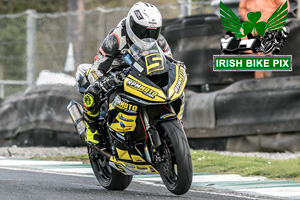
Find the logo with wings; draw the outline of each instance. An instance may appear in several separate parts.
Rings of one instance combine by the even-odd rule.
[[[241,22],[240,20],[228,6],[224,5],[222,1],[220,1],[220,15],[224,29],[227,31],[225,37],[221,39],[221,49],[223,53],[242,53],[247,50],[252,50],[253,53],[262,52],[266,53],[272,52],[279,53],[280,49],[284,46],[287,36],[289,33],[289,28],[285,26],[286,21],[288,12],[288,5],[287,1],[283,4],[279,6],[267,21],[267,22],[259,21],[261,17],[261,12],[249,12],[247,15],[248,21]],[[247,40],[240,40],[240,38],[246,37],[247,35]]]

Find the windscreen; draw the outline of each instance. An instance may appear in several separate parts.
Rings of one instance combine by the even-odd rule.
[[[166,66],[165,68],[166,62],[165,57],[161,49],[153,38],[146,38],[144,39],[143,40],[145,45],[139,46],[138,46],[134,44],[130,47],[128,53],[131,55],[125,55],[124,60],[129,64],[136,68],[139,72],[144,71],[146,72],[146,75],[159,74],[164,73],[166,70]]]

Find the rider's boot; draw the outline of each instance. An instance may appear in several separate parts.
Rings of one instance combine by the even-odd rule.
[[[95,145],[99,144],[100,139],[100,134],[99,132],[97,120],[99,115],[95,116],[92,116],[85,112],[84,111],[84,116],[86,127],[86,143],[89,145]]]
[[[94,123],[88,122],[86,121],[87,132],[86,133],[86,143],[89,145],[98,145],[101,139],[100,133],[99,133],[98,129],[97,122],[92,122]]]
[[[98,88],[93,86],[89,86],[85,93],[83,100],[84,114],[84,119],[86,123],[86,129],[87,127],[86,136],[86,140],[87,144],[91,145],[95,145],[99,144],[101,138],[100,135],[98,127],[98,120],[100,112],[100,105],[99,98],[100,100],[99,94],[99,90]]]

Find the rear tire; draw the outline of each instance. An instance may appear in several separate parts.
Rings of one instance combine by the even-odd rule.
[[[133,175],[124,175],[115,169],[109,166],[109,162],[108,158],[105,157],[95,151],[90,147],[88,147],[88,153],[90,162],[95,175],[99,183],[105,188],[109,190],[125,190],[130,184],[132,180]]]
[[[165,161],[158,164],[159,173],[164,183],[169,191],[177,195],[181,195],[186,193],[190,189],[192,182],[193,175],[192,162],[189,145],[184,131],[182,126],[178,120],[174,119],[174,120],[162,122],[159,126],[160,128],[160,135],[162,144],[161,149],[161,155],[165,155]]]

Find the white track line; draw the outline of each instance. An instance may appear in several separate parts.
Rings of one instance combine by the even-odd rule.
[[[22,170],[55,174],[66,175],[70,175],[90,177],[94,177],[93,172],[91,168],[80,168],[70,165],[75,165],[82,164],[82,162],[73,162],[51,161],[46,161],[24,160],[7,160],[0,158],[0,168],[15,170]],[[254,193],[271,196],[284,197],[293,197],[300,196],[300,187],[274,187],[272,188],[243,189],[236,189],[235,191],[241,192]],[[194,175],[193,179],[193,183],[198,183],[209,182],[213,183],[220,182],[243,181],[263,181],[268,180],[264,177],[242,177],[239,175],[231,174],[233,175]],[[162,181],[160,177],[146,177],[144,178],[134,178],[134,181],[137,182],[150,185],[157,186],[166,187],[162,184],[154,183],[155,182],[160,182]],[[221,192],[202,191],[192,190],[195,192],[214,194],[228,196],[237,197],[241,197],[249,199],[260,199],[258,198],[250,197],[246,197],[241,195],[229,194]],[[45,168],[35,168],[35,166],[45,166]],[[57,167],[60,165],[64,166],[61,168]],[[27,168],[31,166],[31,170]]]

